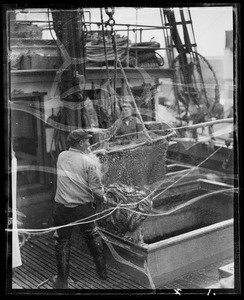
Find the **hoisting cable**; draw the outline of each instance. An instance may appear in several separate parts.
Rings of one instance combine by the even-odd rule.
[[[101,21],[102,31],[103,38],[104,48],[105,61],[106,65],[107,79],[108,77],[109,82],[111,82],[111,80],[109,74],[108,64],[107,55],[106,43],[104,29],[104,24],[103,17],[102,8],[100,8]]]
[[[122,65],[119,57],[117,51],[116,38],[116,34],[114,30],[113,29],[114,23],[115,25],[115,21],[113,18],[113,9],[111,13],[105,7],[106,13],[109,15],[110,19],[105,23],[111,27],[111,31],[112,43],[114,51],[116,62],[117,62],[119,66],[123,76],[129,92],[129,94],[133,102],[137,114],[142,125],[143,132],[149,142],[152,142],[152,138],[149,135],[146,128],[136,103],[132,92],[128,81]],[[114,133],[115,136],[117,130]]]
[[[108,84],[107,86],[108,88],[109,97],[113,96],[112,95],[111,88],[111,79],[109,73],[109,69],[107,55],[106,41],[105,39],[104,24],[103,17],[102,8],[100,8],[101,21],[102,29],[103,40],[104,46],[104,50],[105,58],[106,68]],[[116,100],[115,95],[113,95],[114,99],[114,103]],[[114,111],[114,116],[115,114],[115,109]],[[106,27],[106,23],[107,23],[106,21],[105,25]]]
[[[115,56],[114,67],[114,121],[116,121],[116,98],[117,82],[117,56]]]
[[[110,11],[108,7],[105,7],[105,11],[108,16],[109,16],[109,20],[105,23],[105,27],[109,25],[111,28],[111,38],[115,33],[113,28],[115,24],[115,20],[113,18],[114,13],[114,9],[115,8],[111,7]],[[113,95],[114,99],[114,105],[113,109],[114,113],[114,121],[116,121],[116,92],[117,74],[117,57],[115,54],[114,67],[114,91]]]
[[[85,20],[84,14],[84,10],[82,8],[81,13],[81,25],[82,32],[81,30],[83,46],[82,49],[82,56],[83,62],[82,60],[83,72],[84,78],[86,78],[86,48],[85,46],[87,42],[87,34],[88,32]]]
[[[128,88],[128,90],[133,102],[140,121],[142,125],[143,131],[143,132],[149,141],[152,141],[152,139],[149,135],[146,128],[142,118],[139,110],[136,103],[132,92],[128,81],[125,73],[119,58],[118,59],[118,63],[121,70],[126,84]]]

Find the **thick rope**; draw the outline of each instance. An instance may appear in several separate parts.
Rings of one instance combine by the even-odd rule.
[[[132,92],[126,75],[125,73],[119,57],[116,50],[116,43],[115,34],[112,35],[113,44],[114,42],[115,56],[116,60],[119,66],[126,84],[129,92],[129,94],[132,100],[137,114],[142,125],[144,135],[146,136],[149,141],[153,141],[152,140],[148,133],[147,134],[147,130],[143,121],[139,110],[136,103]]]

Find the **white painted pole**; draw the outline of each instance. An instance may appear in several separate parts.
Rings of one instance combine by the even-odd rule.
[[[17,185],[17,160],[14,154],[14,152],[12,152],[11,168],[12,182],[12,230],[13,228],[12,235],[12,268],[18,267],[18,266],[22,265],[19,242],[18,232],[16,231],[17,227],[17,209],[16,205]]]

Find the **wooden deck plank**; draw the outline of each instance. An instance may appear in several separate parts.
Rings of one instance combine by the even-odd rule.
[[[33,283],[33,277],[35,276],[31,276],[32,272],[27,272],[26,268],[25,268],[21,270],[20,271],[20,272],[14,276],[18,276],[19,280],[21,280],[23,288],[29,289],[30,288],[35,288],[36,284],[37,286],[37,281],[36,283],[35,279]]]
[[[56,272],[56,262],[54,248],[54,244],[51,235],[44,235],[32,238],[21,248],[22,262],[22,266],[16,268],[12,281],[12,285],[17,285],[24,289],[37,289],[38,285],[48,279],[52,278]],[[108,265],[108,280],[104,281],[100,280],[97,275],[95,269],[95,265],[91,256],[87,248],[83,248],[76,245],[72,245],[71,258],[70,262],[71,266],[70,273],[71,280],[69,283],[69,289],[94,290],[119,290],[123,291],[130,290],[138,290],[149,289],[141,285],[119,270]],[[233,261],[231,258],[206,267],[202,269],[185,275],[171,282],[164,284],[160,289],[197,289],[208,288],[208,287],[218,283],[218,268]],[[39,287],[41,289],[53,289],[51,281],[50,280]]]
[[[90,254],[90,252],[84,240],[83,239],[79,239],[80,241],[80,245],[72,243],[72,251],[78,251],[78,253],[82,252],[82,256],[86,256],[86,260],[90,260],[91,262],[89,263],[94,264]],[[123,277],[122,284],[128,284],[131,289],[131,285],[134,285],[135,290],[136,289],[143,289],[146,287],[137,282],[132,282],[130,277],[127,274],[123,273]],[[111,267],[112,266],[107,265],[108,271],[111,268],[113,275],[113,280],[117,280],[121,283],[121,271]],[[44,236],[40,236],[38,240],[40,243],[52,245],[54,246],[53,242],[52,235],[48,234],[50,235],[46,235],[46,239],[45,241]],[[77,232],[75,232],[74,236],[80,233],[79,232],[78,230]],[[80,256],[81,255],[77,256],[80,257]]]
[[[117,270],[113,269],[109,266],[107,266],[108,280],[106,281],[108,286],[109,286],[113,289],[118,288],[130,288],[132,287],[132,283],[128,283],[123,276],[123,280],[121,280],[121,273],[119,278],[118,275],[116,273]],[[83,252],[82,255],[82,256],[78,254],[74,253],[71,256],[72,258],[77,260],[79,266],[82,264],[87,272],[89,269],[90,271],[94,277],[94,279],[97,278],[97,273],[96,275],[95,266],[92,257]]]
[[[109,281],[111,277],[111,280],[114,285],[118,285],[118,288],[128,288],[141,289],[146,287],[144,286],[131,280],[131,279],[128,275],[123,273],[119,270],[108,265],[107,264],[108,274]],[[78,258],[78,259],[83,260],[84,255],[86,258],[84,261],[85,264],[87,264],[87,262],[93,266],[95,271],[95,265],[94,265],[92,257],[86,253],[82,253],[82,259],[80,255]],[[80,261],[81,263],[83,262],[81,261]]]
[[[28,278],[26,274],[22,272],[21,271],[19,266],[18,271],[19,272],[16,272],[13,278],[14,278],[13,284],[14,283],[19,284],[21,286],[25,289],[28,289],[30,285],[30,284],[26,279]],[[15,282],[15,278],[17,279]]]
[[[33,284],[32,288],[37,288],[38,285],[45,280],[51,277],[52,276],[48,276],[48,275],[44,269],[41,264],[38,263],[38,261],[34,261],[33,256],[32,256],[27,259],[26,259],[25,263],[26,267],[25,266],[25,271],[27,275],[26,281],[28,282],[29,281]],[[34,273],[34,277],[33,275]]]
[[[47,236],[41,238],[40,237],[36,238],[33,238],[28,241],[34,246],[36,245],[37,246],[44,252],[48,254],[52,254],[54,250],[54,244],[51,239]]]
[[[71,262],[70,264],[72,268],[71,269],[70,273],[72,279],[76,278],[76,283],[80,282],[79,281],[79,280],[83,280],[87,281],[86,286],[86,287],[91,288],[105,288],[98,282],[97,284],[93,285],[89,282],[95,282],[96,275],[95,266],[92,269],[93,272],[89,272],[87,271],[91,271],[91,264],[92,266],[94,264],[92,260],[91,260],[87,263],[86,259],[81,259],[78,264],[74,264],[73,260],[74,261],[77,261],[78,257],[82,254],[78,252],[80,251],[72,251],[71,258]],[[52,259],[52,264],[56,266],[56,261]],[[113,285],[111,284],[110,288],[113,288]],[[77,249],[73,249],[71,250],[75,250]],[[53,256],[54,258],[54,254],[53,252]],[[98,281],[100,281],[99,278]],[[108,285],[108,280],[107,283]]]
[[[15,284],[23,289],[28,288],[28,286],[25,281],[23,283],[23,280],[22,275],[21,277],[19,273],[17,273],[14,275],[14,279],[12,283],[12,286]],[[14,290],[16,288],[15,286]]]
[[[39,269],[37,274],[40,272],[44,274],[46,278],[42,278],[39,283],[49,278],[51,279],[55,274],[56,272],[56,262],[55,257],[53,252],[51,256],[43,251],[41,252],[45,253],[45,256],[41,256],[40,249],[38,250],[33,247],[30,249],[36,249],[32,253],[27,256],[31,256],[31,262],[34,264],[39,264]],[[78,284],[83,288],[101,288],[101,286],[96,286],[89,284],[89,281],[87,281],[86,284]],[[73,281],[75,277],[75,273],[71,271],[71,277]],[[86,277],[87,274],[83,273],[80,277]],[[44,262],[46,261],[47,263]]]
[[[43,256],[41,259],[40,256],[36,255],[36,253],[32,253],[31,255],[25,255],[28,256],[27,262],[28,261],[27,265],[32,265],[32,267],[31,269],[33,272],[36,271],[37,275],[40,274],[42,275],[38,277],[40,281],[38,284],[48,278],[51,278],[55,273],[55,268],[51,266],[54,264],[49,264],[49,262],[45,256],[43,261]],[[48,266],[44,261],[45,259],[47,263],[48,262]]]
[[[21,249],[22,255],[24,258],[23,262],[23,266],[25,266],[25,272],[28,274],[35,274],[35,276],[34,276],[37,280],[36,285],[35,283],[35,288],[42,282],[47,279],[51,278],[55,273],[54,267],[52,271],[52,266],[55,266],[53,262],[54,262],[54,260],[50,260],[48,256],[44,254],[46,253],[45,252],[41,252],[39,248],[31,247],[31,242],[29,246],[30,247],[24,247],[24,249]],[[49,284],[45,284],[44,286],[39,288],[49,288]],[[32,285],[31,288],[33,288]],[[48,261],[48,266],[47,264]]]
[[[40,263],[39,265],[38,272],[37,269],[33,267],[35,265],[37,264],[37,261],[33,259],[33,254],[28,261],[27,259],[25,262],[26,263],[30,265],[30,264],[33,266],[26,269],[26,273],[29,274],[31,274],[31,277],[27,276],[24,277],[26,277],[26,281],[30,283],[28,287],[29,288],[33,289],[37,288],[38,285],[47,279],[49,279],[49,282],[48,282],[40,288],[52,288],[52,285],[50,279],[54,276],[55,272],[53,272],[45,273],[47,272]],[[85,285],[79,284],[79,287],[82,288],[89,288],[88,284]],[[35,281],[32,280],[32,276],[34,273]],[[69,284],[74,287],[72,288],[77,288],[73,284]]]
[[[24,246],[21,250],[23,265],[17,268],[16,276],[13,279],[13,283],[21,285],[24,289],[36,289],[38,285],[48,279],[52,278],[56,271],[56,262],[54,250],[54,245],[50,236],[40,237],[36,238],[31,238]],[[75,247],[71,246],[71,267],[70,276],[72,280],[69,284],[69,288],[74,289],[134,289],[138,287],[137,283],[133,284],[126,278],[125,283],[124,281],[123,274],[117,270],[108,266],[108,280],[102,281],[98,278],[95,270],[95,266],[92,257],[87,253],[85,253]],[[52,288],[51,280],[41,286],[40,289],[48,289]],[[138,286],[142,289],[144,286]]]
[[[107,282],[109,286],[114,289],[117,288],[131,288],[133,285],[133,283],[130,283],[125,280],[123,276],[123,280],[121,280],[121,274],[119,279],[115,271],[115,269],[113,269],[109,266],[107,266],[108,279]],[[79,262],[79,267],[82,263],[84,267],[87,272],[90,268],[91,273],[95,276],[95,279],[97,277],[93,260],[90,256],[84,253],[82,253],[83,257],[82,257],[75,253],[72,253],[74,254],[70,256],[74,259],[77,259],[77,262]],[[135,285],[135,288],[139,286],[137,285]]]
[[[35,248],[31,248],[27,249],[25,256],[26,257],[30,256],[36,258],[38,264],[38,262],[44,266],[42,267],[47,267],[48,270],[52,269],[52,265],[53,267],[53,269],[55,265],[53,266],[52,263],[55,262],[55,258],[50,255],[48,255],[37,247]],[[51,265],[47,265],[47,262],[51,263]]]
[[[91,286],[94,288],[104,288],[104,286],[100,284],[100,279],[98,278],[95,270],[95,266],[92,258],[88,255],[87,255],[78,249],[74,247],[72,247],[71,256],[71,260],[70,264],[72,268],[71,269],[71,275],[72,279],[74,279],[75,271],[73,273],[73,269],[76,269],[77,273],[79,270],[79,275],[78,273],[75,277],[79,280],[82,278],[86,278],[91,280],[93,282],[98,281],[98,286],[89,284],[89,286]],[[109,277],[105,285],[109,285],[109,281],[111,281],[110,284],[109,288],[120,288],[120,286],[118,286],[114,287],[114,281],[112,281]],[[56,264],[56,260],[52,263]],[[74,261],[78,262],[75,265]],[[124,287],[127,288],[127,286]],[[89,269],[89,274],[88,272]],[[92,277],[89,276],[91,275]]]
[[[35,259],[38,265],[39,262],[45,269],[45,266],[48,272],[51,269],[49,268],[54,269],[55,264],[53,264],[55,261],[54,257],[47,255],[38,249],[39,248],[35,249],[31,248],[33,250],[31,251],[26,251],[25,258],[30,256],[30,257]],[[51,264],[49,265],[47,265],[47,262]]]
[[[77,265],[74,265],[74,261],[77,261],[79,266],[84,265],[84,268],[89,268],[89,269],[95,277],[94,278],[98,277],[97,276],[94,263],[88,249],[79,249],[82,247],[72,246],[71,249],[72,249],[71,254],[71,267],[73,264],[73,267],[77,267]],[[108,272],[108,281],[107,279],[108,285],[111,278],[111,284],[112,282],[111,288],[132,288],[133,285],[135,289],[141,289],[145,288],[145,287],[139,284],[135,283],[131,281],[131,278],[125,274],[123,274],[123,277],[121,281],[121,272],[111,268],[110,266],[107,266]],[[33,243],[37,244],[45,250],[46,250],[45,245],[53,245],[51,246],[54,250],[54,246],[49,236],[48,238],[49,238],[48,242],[41,238],[37,240],[33,241]],[[82,250],[87,250],[88,252],[86,253]],[[50,246],[49,249],[50,251]]]
[[[83,268],[81,269],[79,264],[79,267],[75,270],[71,270],[71,275],[77,279],[77,282],[81,282],[81,281],[85,282],[86,281],[87,288],[95,288],[99,289],[106,288],[103,283],[98,277],[95,272],[91,272],[91,268],[89,271],[89,268]],[[113,286],[107,279],[106,284],[107,288],[113,288]]]

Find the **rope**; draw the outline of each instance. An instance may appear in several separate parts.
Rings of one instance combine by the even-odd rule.
[[[194,198],[189,200],[183,204],[179,205],[172,209],[170,209],[161,213],[144,213],[140,211],[136,211],[125,206],[126,204],[122,207],[123,204],[121,204],[120,209],[124,209],[135,213],[139,215],[144,215],[148,217],[153,217],[169,215],[176,212],[177,211],[203,199],[207,197],[221,193],[226,193],[234,191],[234,192],[239,190],[239,188],[230,188],[228,189],[224,189],[210,192],[200,196]],[[136,205],[138,203],[133,203],[133,205]],[[128,206],[131,204],[127,204]]]
[[[136,202],[125,204],[118,204],[116,207],[107,209],[103,211],[77,221],[64,225],[53,227],[52,227],[45,229],[17,229],[18,232],[32,232],[32,234],[48,233],[51,231],[66,227],[83,224],[91,222],[94,222],[110,215],[116,210],[120,208],[125,208],[126,207],[138,205],[140,203],[146,200],[152,195],[153,195],[158,188],[163,184],[161,182],[160,185],[144,198]],[[175,181],[165,189],[159,194],[153,198],[152,199],[152,200],[156,197],[165,193],[168,189],[172,187],[181,180],[185,177],[187,176],[193,171],[205,162],[219,151],[224,146],[220,147],[200,163],[198,165],[194,167],[182,176],[177,180]],[[103,214],[108,211],[111,211],[107,213],[107,214],[97,218],[94,220],[89,220],[90,219],[94,217],[95,216]],[[6,231],[14,231],[11,229],[6,229]],[[90,221],[84,221],[84,220],[88,220]],[[232,190],[236,190],[236,187],[235,189]],[[136,213],[138,213],[137,210]],[[156,215],[159,216],[159,214]]]
[[[219,147],[210,155],[200,163],[196,166],[191,169],[181,177],[166,188],[160,193],[155,196],[152,200],[166,192],[168,189],[172,187],[181,180],[195,170],[204,163],[211,157],[216,154],[219,150],[223,148],[224,147]],[[161,182],[157,188],[156,188],[144,198],[137,202],[137,204],[138,204],[143,201],[144,201],[150,197],[154,194],[156,190],[158,190],[162,184]],[[128,206],[130,205],[134,205],[135,203],[131,204],[128,204]],[[124,206],[122,203],[121,206]]]
[[[233,118],[224,118],[226,119],[215,120],[201,123],[189,125],[178,127],[171,127],[170,125],[168,129],[154,130],[149,130],[149,132],[163,132],[171,130],[172,131],[176,131],[182,129],[189,129],[189,130],[203,127],[221,123],[233,123]],[[168,139],[176,134],[174,132],[167,135],[162,136],[158,138],[153,139],[152,142],[159,141],[157,140],[164,139]],[[98,147],[99,145],[105,142],[109,141],[110,137],[91,145],[89,148],[90,149]],[[129,148],[135,148],[141,145],[143,145],[147,143],[147,142],[148,141],[144,142],[127,146],[129,150]],[[132,133],[121,135],[121,137],[124,137],[134,135],[139,133],[137,131],[136,133]],[[216,136],[214,133],[213,136]],[[115,151],[119,151],[118,149]],[[110,150],[107,151],[110,152]],[[225,133],[227,132],[222,132]]]
[[[27,233],[36,235],[41,234],[46,234],[51,232],[62,228],[75,226],[89,223],[98,221],[99,220],[103,218],[108,216],[114,212],[119,207],[114,207],[116,208],[110,208],[103,211],[95,214],[91,216],[75,221],[64,225],[56,226],[51,227],[42,229],[26,229],[22,228],[14,229],[5,229],[7,233],[8,232],[12,232],[14,231]],[[83,221],[103,213],[107,211],[111,211],[105,215],[104,215],[93,220]]]
[[[116,121],[116,92],[117,76],[117,55],[115,55],[114,68],[114,109],[113,107],[114,111],[114,121]],[[115,46],[115,50],[117,54],[117,50]]]
[[[110,20],[107,23],[111,26],[111,33],[113,46],[114,50],[115,58],[115,62],[119,62],[118,63],[125,81],[128,88],[129,94],[131,97],[135,107],[136,111],[141,122],[143,128],[143,132],[149,141],[151,141],[152,140],[150,136],[148,134],[145,126],[138,108],[136,103],[132,92],[130,86],[123,68],[119,57],[117,52],[116,37],[115,37],[116,35],[113,29],[113,27],[115,23],[114,19],[111,18],[111,17],[113,13],[108,15],[110,16]],[[113,24],[110,25],[109,22],[110,21],[113,21]],[[115,68],[117,67],[117,63],[116,63]],[[108,12],[106,9],[106,13],[108,14]]]
[[[118,63],[123,75],[125,81],[128,88],[129,92],[130,95],[136,110],[136,112],[142,125],[144,135],[146,136],[149,141],[153,141],[152,140],[148,133],[147,134],[147,130],[143,121],[140,113],[136,103],[130,87],[129,83],[127,79],[123,68],[120,60],[118,56],[117,55],[118,61]]]
[[[111,80],[109,76],[108,66],[107,53],[106,44],[105,37],[104,28],[104,24],[103,17],[102,8],[100,8],[101,21],[102,31],[103,38],[104,48],[105,59],[106,67],[107,77],[109,81]]]

